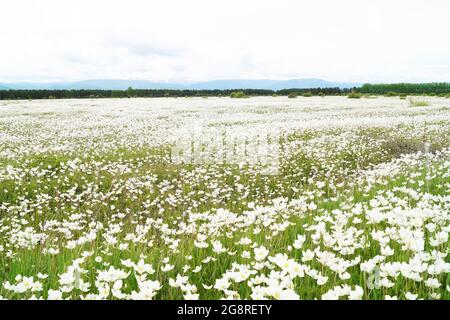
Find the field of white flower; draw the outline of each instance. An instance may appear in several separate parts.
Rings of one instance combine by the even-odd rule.
[[[214,98],[0,101],[0,297],[7,299],[450,299],[450,138],[450,99],[429,97],[427,107],[413,107],[397,97],[389,98],[303,97],[292,100],[281,96],[243,99]],[[264,174],[257,162],[195,163],[174,161],[172,149],[194,127],[207,128],[211,132],[267,137],[276,132],[278,149],[276,174]]]

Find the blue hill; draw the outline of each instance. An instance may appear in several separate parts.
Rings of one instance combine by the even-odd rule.
[[[277,90],[295,88],[331,88],[329,87],[350,88],[362,85],[358,83],[338,82],[331,82],[319,79],[301,79],[279,80],[271,80],[267,79],[255,80],[242,79],[220,80],[187,83],[157,82],[142,80],[115,80],[101,79],[99,80],[89,80],[74,82],[33,83],[0,83],[0,90],[15,89],[46,89],[50,90],[67,89],[93,89],[116,90],[124,90],[130,87],[137,89],[180,89],[203,90],[222,89],[220,90],[231,89],[260,89]]]

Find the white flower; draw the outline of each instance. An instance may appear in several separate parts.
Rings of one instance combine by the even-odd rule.
[[[195,294],[190,292],[188,292],[183,296],[185,300],[198,300],[199,298],[199,294]]]
[[[55,255],[59,254],[60,250],[59,252],[59,249],[55,248],[50,248],[46,250],[47,253],[51,255]]]
[[[116,290],[120,290],[122,288],[123,282],[122,280],[116,280],[113,285],[113,289]]]
[[[257,248],[254,248],[255,260],[260,261],[264,260],[267,256],[269,252],[264,246],[261,246]]]
[[[194,269],[192,271],[193,273],[197,273],[201,271],[202,267],[203,266],[198,265],[200,266],[198,266]]]
[[[128,277],[129,273],[126,272],[122,270],[114,268],[112,265],[108,270],[100,271],[98,271],[98,275],[97,280],[99,281],[111,283],[120,280],[124,279]]]
[[[229,279],[225,278],[218,279],[217,278],[214,287],[215,289],[223,291],[228,289],[230,285]]]
[[[134,263],[129,259],[125,260],[121,260],[121,262],[124,266],[129,267],[129,268],[134,267]]]
[[[288,261],[287,271],[291,276],[296,277],[296,276],[303,277],[304,275],[304,267],[300,264],[291,259],[289,260]]]
[[[299,300],[299,295],[292,290],[290,289],[286,289],[288,290],[283,290],[279,293],[278,298],[278,300]]]
[[[48,275],[47,274],[43,274],[39,272],[37,275],[38,278],[40,279],[44,279],[48,278]]]
[[[151,274],[155,273],[155,271],[153,267],[149,264],[146,264],[143,259],[140,259],[138,263],[137,264],[133,266],[135,271],[139,274],[147,273],[151,275]],[[122,261],[122,262],[124,265],[126,264]],[[126,262],[127,264],[129,263],[127,262]]]
[[[174,269],[174,265],[168,264],[164,264],[166,265],[161,266],[161,270],[162,272],[166,272],[170,271]]]
[[[48,300],[62,300],[62,292],[58,290],[54,290],[50,289],[48,291]]]
[[[409,292],[406,292],[405,294],[405,298],[408,300],[417,300],[418,295],[417,294],[413,294]]]
[[[339,300],[339,295],[333,290],[331,290],[322,295],[322,300]]]
[[[75,280],[73,273],[74,272],[67,272],[60,275],[59,276],[60,279],[59,280],[60,285],[71,285]]]
[[[252,243],[252,240],[246,237],[244,237],[240,239],[238,243],[239,244],[243,245],[247,245]]]
[[[351,300],[361,300],[363,296],[364,292],[362,288],[358,286],[356,286],[354,290],[350,291],[349,298]]]
[[[97,288],[99,292],[99,296],[103,298],[107,298],[109,296],[110,292],[110,287],[108,283],[100,282],[102,283],[98,283]]]
[[[187,283],[188,279],[188,277],[184,276],[180,276],[182,275],[178,274],[175,280],[171,278],[169,278],[169,285],[172,287],[178,288],[183,286]]]
[[[382,245],[381,250],[381,254],[385,256],[390,256],[394,254],[395,253],[393,249],[388,246],[383,247]]]
[[[306,236],[303,236],[299,234],[293,244],[293,247],[297,249],[300,249],[303,245],[306,239]]]
[[[219,241],[215,241],[211,244],[213,245],[213,250],[214,252],[219,254],[225,252],[226,250],[223,246],[221,242]]]
[[[440,288],[441,284],[439,282],[436,278],[430,278],[425,281],[425,285],[428,287],[433,288],[435,289]]]
[[[21,284],[22,284],[25,291],[33,288],[34,284],[34,282],[33,277],[23,277],[22,280]]]
[[[315,254],[314,251],[309,250],[311,249],[307,249],[307,250],[303,252],[302,257],[302,261],[305,262],[310,261],[314,258]]]
[[[317,281],[317,285],[321,286],[322,285],[326,284],[328,281],[328,277],[324,276],[318,276],[316,280]]]
[[[379,284],[381,287],[390,288],[394,286],[395,284],[395,283],[391,281],[387,278],[382,278]]]

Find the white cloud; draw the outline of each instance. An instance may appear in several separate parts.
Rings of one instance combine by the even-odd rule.
[[[239,0],[195,0],[189,1],[175,0],[153,1],[137,0],[80,0],[76,1],[44,0],[15,0],[2,3],[0,14],[0,81],[41,81],[95,79],[100,78],[166,80],[201,80],[231,78],[286,78],[317,77],[329,80],[354,81],[450,81],[450,0],[379,0],[375,1],[341,0],[292,1],[286,0]]]

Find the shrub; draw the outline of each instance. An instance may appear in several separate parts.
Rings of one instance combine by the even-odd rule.
[[[398,94],[398,93],[390,91],[391,92],[388,92],[384,95],[387,97],[391,97],[399,95]]]
[[[310,92],[305,92],[304,94],[303,92],[303,97],[311,97],[314,95]]]
[[[422,100],[417,100],[411,97],[408,99],[408,103],[409,107],[422,107],[431,105],[429,103],[429,102]]]
[[[133,88],[132,87],[128,87],[127,92],[128,99],[129,98],[133,97],[135,96],[135,92]]]
[[[123,94],[122,95],[122,91],[118,90],[112,90],[111,95],[112,98],[121,98]]]
[[[237,92],[232,92],[230,95],[231,98],[248,98],[248,96],[242,91],[235,91]]]
[[[362,94],[355,92],[353,92],[353,91],[349,93],[348,98],[351,99],[360,99],[362,96]]]
[[[288,96],[288,98],[297,98],[298,97],[297,93],[289,93]]]

